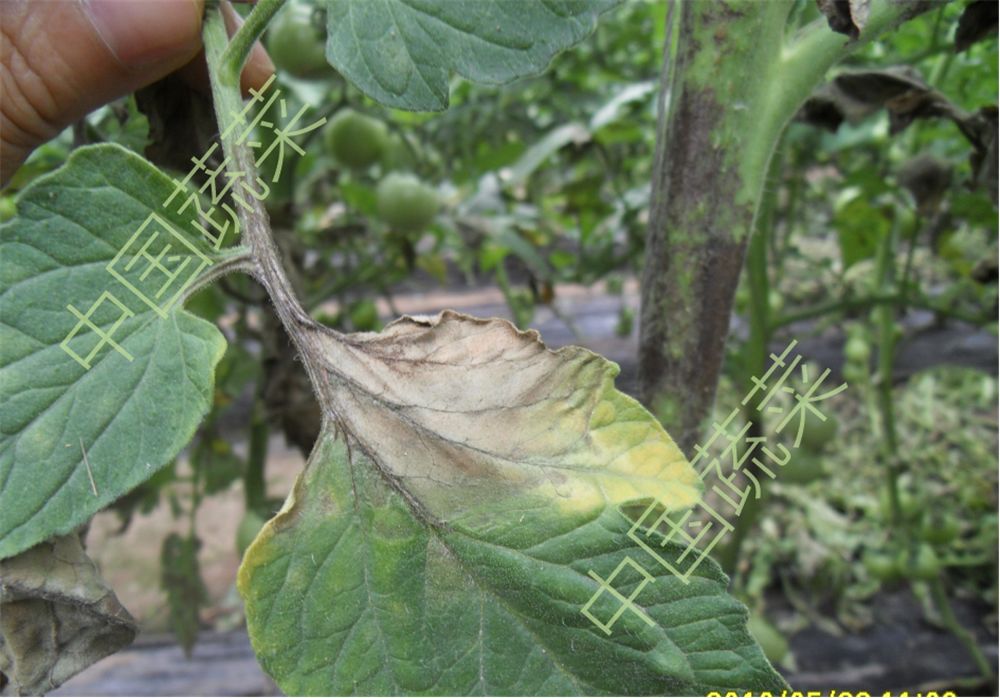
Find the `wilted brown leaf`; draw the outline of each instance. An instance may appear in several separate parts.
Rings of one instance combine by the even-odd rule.
[[[998,145],[998,110],[996,106],[988,106],[980,109],[967,121],[963,131],[974,145],[974,149],[970,156],[970,161],[973,173],[972,186],[985,186],[995,206],[998,202]]]
[[[871,114],[878,110],[878,106],[859,101],[840,91],[834,83],[827,83],[816,90],[803,105],[796,118],[797,120],[835,133],[844,121],[852,124],[856,124]]]
[[[900,168],[897,177],[899,184],[909,190],[914,199],[921,214],[928,216],[933,215],[937,210],[944,194],[947,190],[951,181],[951,168],[948,163],[930,154],[922,153],[906,161]]]
[[[521,332],[506,320],[484,320],[446,311],[433,318],[401,318],[377,334],[333,335],[318,328],[314,338],[327,365],[328,386],[324,401],[337,423],[401,490],[408,492],[417,510],[437,521],[448,521],[499,502],[525,498],[573,511],[594,511],[640,498],[655,498],[671,509],[691,507],[700,497],[700,479],[661,425],[637,402],[613,388],[618,366],[578,346],[549,351],[534,331]]]
[[[818,88],[802,107],[798,116],[799,120],[833,131],[845,120],[851,123],[856,123],[883,107],[889,110],[891,132],[896,133],[902,130],[915,118],[947,114],[950,103],[941,95],[924,83],[917,71],[908,65],[876,70],[851,71],[842,73],[830,82]]]
[[[955,33],[955,43],[956,51],[960,52],[965,50],[975,43],[997,32],[998,24],[998,0],[972,0],[965,8],[959,20]]]
[[[52,690],[80,671],[132,642],[137,631],[136,623],[100,576],[95,565],[85,553],[77,535],[71,534],[46,541],[16,556],[0,561],[0,670],[10,683],[4,689],[4,695],[38,695]]]
[[[908,66],[895,66],[886,69],[850,71],[839,74],[828,84],[817,89],[799,112],[799,120],[835,131],[843,120],[853,123],[883,107],[888,110],[891,134],[903,132],[916,119],[941,117],[951,119],[978,152],[985,152],[995,136],[995,118],[990,122],[990,108],[995,115],[995,107],[985,108],[971,114],[961,109],[941,93],[927,85],[916,70]]]
[[[827,19],[829,26],[833,31],[847,35],[853,40],[858,39],[868,20],[870,12],[870,0],[816,0],[818,9]]]

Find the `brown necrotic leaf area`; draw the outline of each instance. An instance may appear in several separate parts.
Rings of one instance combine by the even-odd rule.
[[[890,133],[897,136],[918,119],[946,119],[952,121],[972,147],[970,162],[973,176],[969,184],[973,187],[984,186],[996,203],[997,131],[997,109],[994,104],[968,113],[925,82],[919,72],[909,66],[893,66],[883,69],[846,71],[838,75],[830,82],[818,88],[804,104],[797,117],[800,121],[835,132],[844,121],[853,124],[884,108],[888,113]],[[912,189],[906,181],[900,183]],[[904,178],[913,178],[902,172]],[[918,202],[922,198],[915,192]]]
[[[613,388],[618,366],[579,346],[550,351],[534,331],[522,332],[505,320],[474,318],[447,310],[434,317],[401,318],[381,332],[338,335],[319,328],[309,338],[317,360],[324,368],[321,391],[327,416],[379,466],[383,476],[408,498],[418,516],[437,523],[460,518],[483,503],[524,495],[550,501],[567,510],[595,509],[635,498],[656,497],[672,508],[690,506],[698,499],[699,481],[670,437],[638,403]]]
[[[96,567],[84,551],[77,534],[55,537],[13,557],[0,561],[0,671],[2,675],[2,696],[39,695],[54,689],[85,668],[131,643],[138,631],[135,621],[100,576]]]
[[[974,0],[965,7],[957,25],[954,38],[956,51],[960,52],[966,50],[977,42],[997,33],[998,23],[998,8],[1000,4],[995,0]]]
[[[831,29],[836,32],[844,34],[854,40],[858,39],[867,21],[870,11],[870,0],[816,0],[818,9],[826,18]]]

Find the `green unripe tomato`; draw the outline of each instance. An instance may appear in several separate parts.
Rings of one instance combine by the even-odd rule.
[[[321,312],[315,315],[314,319],[318,322],[328,327],[339,328],[342,326],[342,314],[338,312],[337,314],[333,315],[323,312]]]
[[[236,536],[236,548],[241,558],[247,549],[252,543],[264,525],[265,521],[257,512],[251,510],[246,512],[237,529]]]
[[[325,36],[321,29],[312,21],[312,5],[292,3],[275,19],[268,31],[266,42],[267,50],[276,67],[295,77],[305,79],[315,79],[335,74],[325,55]]]
[[[415,168],[422,152],[417,146],[408,145],[398,133],[392,133],[386,139],[380,161],[384,172],[389,172],[397,170],[407,170]]]
[[[854,321],[847,325],[846,332],[848,338],[852,338],[856,337],[862,339],[867,339],[868,335],[868,331],[866,327],[863,323]]]
[[[958,520],[953,515],[936,512],[926,518],[922,523],[920,531],[920,535],[923,540],[932,544],[944,545],[949,543],[956,538],[960,530],[960,525]]]
[[[854,363],[846,362],[842,371],[844,380],[850,385],[859,385],[864,383],[867,379],[867,372],[865,366]]]
[[[824,448],[834,437],[838,430],[839,424],[836,418],[831,414],[824,414],[825,421],[808,409],[804,409],[805,415],[800,446],[814,453],[820,453]],[[796,425],[794,419],[789,425]]]
[[[870,346],[864,339],[858,336],[853,336],[848,339],[845,345],[844,351],[845,359],[849,362],[857,364],[866,364],[870,358]]]
[[[341,163],[355,169],[364,169],[375,163],[382,155],[386,141],[386,127],[382,122],[376,119],[346,108],[338,111],[325,130],[324,137],[329,152]]]
[[[0,199],[0,223],[4,222],[12,218],[16,215],[16,207],[13,196],[2,196]]]
[[[742,313],[748,310],[750,302],[750,291],[746,284],[740,284],[735,292],[734,301],[734,306],[737,311]]]
[[[920,581],[930,581],[937,577],[941,568],[940,560],[931,546],[926,543],[921,543],[915,552],[904,550],[899,553],[896,560],[897,569],[899,573]]]
[[[439,200],[436,191],[422,183],[418,178],[410,174],[391,173],[381,180],[376,192],[378,216],[394,229],[404,231],[421,231],[433,220],[439,208]]]
[[[923,507],[921,501],[906,491],[899,490],[899,504],[901,513],[904,520],[911,521],[915,521],[921,517]],[[888,491],[883,487],[880,496],[880,506],[884,520],[888,521],[892,519],[892,513],[891,500]]]
[[[898,572],[896,564],[892,556],[885,553],[870,551],[866,551],[863,556],[862,561],[865,568],[870,575],[879,581],[886,582],[892,581],[898,578]]]
[[[784,298],[782,294],[775,289],[771,289],[768,293],[768,302],[771,315],[778,315],[783,310],[784,304]]]
[[[761,647],[768,660],[774,664],[780,664],[788,654],[789,648],[788,642],[778,629],[761,616],[754,614],[748,619],[747,628]]]

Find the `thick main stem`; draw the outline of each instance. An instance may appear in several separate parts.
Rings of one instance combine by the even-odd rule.
[[[732,301],[760,195],[766,168],[783,121],[765,128],[773,110],[769,85],[779,60],[788,2],[742,3],[680,3],[679,8],[679,45],[661,84],[662,97],[669,100],[669,110],[658,129],[649,230],[642,287],[639,369],[643,401],[664,421],[683,450],[688,453],[699,438],[703,421],[709,416],[722,363]]]
[[[785,23],[791,4],[782,0],[760,2],[734,0],[728,3],[679,3],[679,42],[670,72],[665,70],[661,82],[661,99],[670,103],[667,118],[658,126],[649,228],[643,277],[639,357],[641,398],[667,425],[683,450],[690,453],[712,408],[728,331],[733,296],[763,190],[764,174],[782,130],[828,69],[849,52],[933,5],[915,0],[874,0],[867,26],[856,42],[830,30],[824,22],[808,26],[786,48]]]

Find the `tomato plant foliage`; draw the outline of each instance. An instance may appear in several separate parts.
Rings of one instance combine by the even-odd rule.
[[[746,630],[746,609],[724,591],[728,580],[713,562],[705,562],[687,585],[662,569],[643,595],[641,611],[655,622],[651,627],[636,615],[624,615],[608,637],[579,612],[598,585],[586,574],[592,568],[607,574],[626,554],[642,560],[642,552],[627,537],[628,522],[618,512],[604,507],[560,513],[554,504],[493,502],[506,513],[471,516],[449,527],[424,524],[402,494],[392,489],[369,457],[349,451],[332,433],[324,435],[283,512],[270,522],[248,552],[239,578],[255,649],[263,665],[287,693],[506,695],[656,694],[697,695],[729,686],[765,691],[783,685]],[[636,588],[634,579],[619,589],[626,596]]]
[[[487,0],[472,2],[444,2],[433,0],[389,0],[383,3],[361,3],[350,0],[325,0],[328,19],[327,57],[342,74],[371,97],[388,106],[412,110],[439,110],[447,107],[450,73],[456,72],[472,81],[497,84],[543,70],[556,52],[574,44],[592,31],[597,15],[617,4],[617,0],[558,1],[554,0]]]
[[[447,312],[433,318],[403,318],[380,333],[341,334],[310,321],[298,305],[268,239],[266,217],[251,211],[244,218],[245,245],[215,253],[201,241],[178,247],[178,256],[209,262],[191,287],[208,284],[220,268],[241,258],[266,288],[306,367],[324,416],[320,439],[284,506],[250,545],[238,575],[254,649],[283,689],[292,693],[450,694],[701,693],[712,690],[778,690],[786,687],[746,630],[747,609],[725,593],[727,578],[708,560],[688,582],[669,575],[630,541],[623,505],[651,498],[678,512],[698,502],[702,483],[673,441],[646,409],[614,388],[615,365],[582,349],[548,350],[535,333],[520,333],[506,321],[482,320]],[[147,161],[115,145],[79,149],[61,169],[26,188],[18,199],[18,216],[0,229],[0,315],[4,328],[0,365],[4,410],[0,447],[0,558],[10,558],[57,534],[69,533],[176,457],[212,404],[214,370],[226,347],[220,330],[182,309],[184,297],[164,312],[132,302],[130,315],[87,314],[92,332],[69,340],[81,363],[62,344],[75,319],[66,304],[89,304],[106,292],[126,293],[107,273],[151,213],[177,232],[195,229],[194,209],[183,215],[162,207],[177,184]],[[555,54],[583,38],[614,0],[477,1],[388,0],[383,3],[326,0],[329,61],[349,80],[382,104],[414,110],[446,108],[451,73],[488,84],[542,71]],[[590,572],[607,576],[627,556],[656,571],[653,580],[609,634],[581,614],[581,607],[602,587]],[[211,7],[204,35],[217,98],[240,99],[218,76],[222,17]],[[646,584],[623,576],[618,592],[627,595]],[[91,355],[95,338],[113,334],[114,343]],[[218,103],[221,133],[230,105]]]
[[[17,553],[55,534],[71,532],[99,510],[154,474],[186,445],[211,404],[214,367],[225,351],[225,340],[217,328],[174,305],[163,315],[125,295],[130,292],[116,285],[106,266],[154,211],[177,230],[189,230],[194,220],[191,214],[175,214],[160,206],[173,192],[173,182],[149,163],[119,146],[105,145],[77,150],[63,168],[34,182],[18,200],[18,216],[3,226],[0,244],[2,291],[0,306],[4,337],[0,345],[0,389],[4,406],[0,442],[0,558]],[[87,369],[60,346],[77,320],[66,308],[69,303],[83,313],[109,289],[133,312],[112,332],[123,311],[105,300],[90,318],[121,347],[121,353],[105,346]],[[69,341],[68,348],[85,359],[99,341],[95,332],[83,332]],[[184,249],[179,255],[196,258],[196,251]],[[197,252],[207,257],[213,252],[201,245]]]

